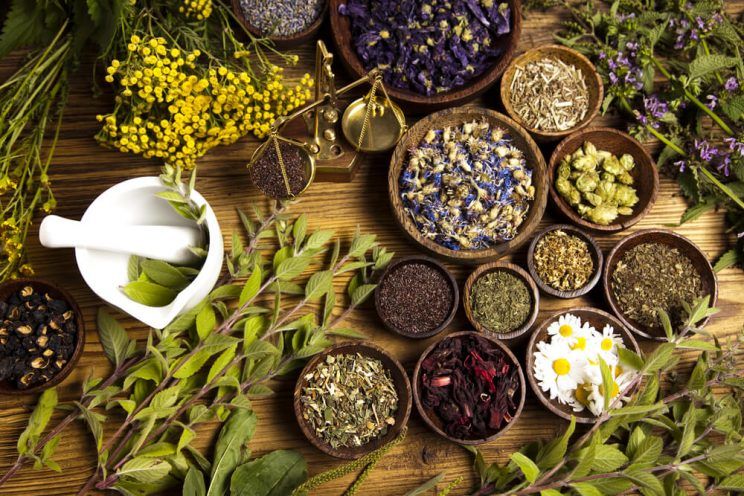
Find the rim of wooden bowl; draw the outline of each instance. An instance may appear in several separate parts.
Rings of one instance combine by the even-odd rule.
[[[544,229],[534,236],[528,248],[527,261],[528,269],[537,286],[545,293],[552,296],[563,299],[569,299],[584,295],[592,290],[601,279],[604,261],[604,257],[601,248],[595,239],[588,233],[576,227],[566,224],[557,224]],[[564,291],[556,289],[549,285],[540,278],[537,272],[534,259],[534,254],[538,242],[548,233],[557,230],[562,230],[579,237],[587,243],[594,263],[594,271],[587,284],[578,289],[570,291]]]
[[[629,235],[620,240],[610,252],[607,257],[603,273],[603,289],[605,297],[613,313],[626,327],[639,336],[650,340],[665,341],[666,338],[662,330],[656,333],[635,321],[628,318],[622,312],[611,288],[611,278],[622,256],[630,249],[638,245],[646,243],[663,243],[675,248],[688,257],[699,271],[705,292],[710,295],[710,305],[715,307],[718,296],[718,280],[711,264],[707,257],[700,247],[688,238],[667,229],[644,229]],[[710,316],[698,324],[701,328],[709,322]]]
[[[416,364],[413,374],[413,400],[420,416],[431,430],[442,437],[452,442],[462,445],[478,445],[493,441],[503,435],[516,423],[522,412],[526,398],[526,382],[522,367],[517,358],[505,344],[489,335],[471,331],[459,331],[447,335],[433,343],[422,353]],[[517,369],[520,382],[520,400],[516,411],[511,421],[506,424],[503,428],[488,437],[480,439],[459,439],[446,434],[439,426],[439,422],[431,416],[420,400],[419,379],[422,362],[432,351],[438,345],[445,340],[469,335],[476,335],[488,340],[497,346],[511,361]]]
[[[66,290],[46,280],[34,278],[25,278],[8,281],[0,285],[0,301],[4,301],[12,294],[27,286],[33,287],[37,291],[50,294],[53,298],[64,300],[73,312],[77,328],[75,348],[70,358],[63,368],[48,381],[22,390],[17,388],[6,380],[0,382],[0,395],[19,395],[36,394],[59,384],[66,379],[78,362],[85,346],[85,326],[81,311],[76,301]]]
[[[614,327],[615,331],[622,335],[625,347],[640,355],[640,349],[633,335],[620,320],[611,314],[600,309],[592,307],[578,307],[580,308],[558,311],[543,321],[533,332],[527,345],[525,362],[527,371],[526,372],[531,389],[542,405],[554,414],[569,421],[573,415],[577,423],[592,424],[596,422],[597,417],[587,410],[583,412],[574,412],[570,406],[560,404],[556,401],[550,400],[540,388],[534,376],[534,351],[537,341],[546,339],[548,326],[562,315],[570,313],[579,317],[584,321],[590,321],[598,330],[608,323]],[[598,326],[593,324],[598,321],[602,324]]]
[[[334,457],[344,459],[356,459],[377,449],[395,439],[407,424],[412,408],[412,393],[410,381],[401,363],[385,350],[367,341],[345,342],[334,345],[322,353],[315,356],[305,365],[296,382],[293,405],[295,416],[301,430],[310,443],[323,452]],[[390,372],[399,398],[398,409],[395,414],[396,423],[390,428],[386,434],[358,447],[345,447],[333,448],[315,433],[307,421],[303,418],[301,400],[302,390],[306,383],[305,376],[329,355],[350,354],[361,354],[381,361]]]
[[[463,292],[463,304],[466,316],[469,321],[478,332],[495,338],[511,345],[521,337],[524,336],[534,323],[537,317],[539,309],[539,293],[537,285],[529,273],[514,263],[500,261],[481,265],[474,271],[470,275],[466,281]],[[496,271],[506,271],[517,277],[526,284],[530,292],[532,298],[530,314],[525,322],[519,327],[507,333],[495,333],[482,324],[474,317],[471,301],[472,288],[479,278],[487,274]]]
[[[528,50],[515,58],[505,70],[501,80],[500,89],[500,97],[507,114],[531,134],[539,142],[548,142],[558,140],[587,127],[597,116],[604,97],[604,90],[602,80],[596,68],[589,59],[577,51],[560,45],[551,44],[536,47]],[[556,58],[568,64],[574,65],[584,74],[589,94],[589,107],[585,116],[575,127],[562,131],[547,131],[528,126],[515,110],[511,102],[511,86],[517,67],[533,61],[541,60],[549,57]]]
[[[551,199],[563,215],[576,225],[593,232],[602,233],[615,233],[626,229],[637,223],[648,213],[655,203],[659,187],[659,180],[657,168],[652,158],[640,142],[626,133],[611,128],[601,127],[592,127],[573,133],[558,144],[550,159],[548,167],[548,178]],[[630,173],[634,179],[639,201],[634,207],[631,215],[621,215],[611,224],[605,226],[591,222],[581,217],[558,193],[555,187],[555,176],[558,165],[565,156],[577,150],[586,141],[590,141],[600,150],[606,150],[618,156],[627,153],[633,157],[636,165]]]
[[[465,85],[446,92],[427,96],[408,90],[401,89],[386,85],[386,89],[391,98],[403,104],[406,110],[421,113],[460,105],[479,96],[495,84],[508,65],[516,49],[520,37],[522,24],[521,5],[521,0],[507,0],[511,11],[511,32],[498,38],[496,43],[504,47],[504,51],[498,59],[494,61],[493,65],[479,76],[471,80]],[[368,72],[357,55],[351,33],[350,21],[347,17],[339,14],[337,8],[347,0],[330,0],[330,15],[331,35],[343,66],[354,78],[361,78]]]
[[[408,338],[423,339],[436,335],[443,331],[452,321],[458,309],[459,301],[459,290],[457,282],[452,274],[444,265],[434,258],[423,256],[408,256],[396,260],[389,264],[378,279],[374,297],[375,303],[375,308],[378,316],[386,328],[390,331]],[[414,333],[398,328],[390,322],[385,319],[381,310],[381,300],[380,294],[383,283],[386,277],[399,267],[412,263],[419,263],[428,265],[433,267],[439,271],[445,276],[453,291],[453,297],[452,308],[444,321],[436,328],[424,333]]]
[[[289,36],[270,36],[266,37],[254,26],[247,20],[240,5],[240,0],[232,0],[232,8],[235,16],[240,22],[246,30],[256,37],[261,38],[265,38],[272,42],[276,48],[281,50],[295,48],[305,43],[315,37],[322,25],[329,7],[330,0],[324,0],[324,5],[317,19],[304,30]]]
[[[539,224],[546,208],[549,185],[547,170],[543,156],[537,145],[527,132],[507,116],[492,110],[476,107],[462,107],[436,112],[421,120],[411,127],[398,143],[392,154],[388,176],[388,185],[389,199],[395,220],[409,238],[428,252],[450,262],[464,264],[480,264],[494,261],[511,252],[527,241]],[[532,202],[527,217],[519,228],[518,234],[513,239],[483,250],[452,250],[422,236],[408,215],[404,213],[399,190],[399,179],[402,168],[407,161],[409,150],[418,144],[429,129],[433,127],[441,128],[447,126],[458,125],[468,121],[485,119],[491,124],[504,128],[511,136],[515,145],[524,153],[527,164],[532,168],[532,183],[535,188],[535,198]]]

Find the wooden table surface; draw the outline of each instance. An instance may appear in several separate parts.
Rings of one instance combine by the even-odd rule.
[[[95,197],[112,185],[129,178],[158,174],[159,164],[100,147],[92,138],[99,126],[94,117],[111,109],[111,95],[91,99],[90,72],[85,66],[75,77],[59,143],[50,174],[59,203],[56,214],[78,219]],[[291,212],[307,212],[311,228],[332,228],[347,241],[357,227],[378,234],[379,241],[398,255],[418,254],[417,247],[405,240],[389,211],[386,185],[388,156],[365,158],[353,183],[314,183]],[[446,471],[445,483],[464,475],[465,481],[452,494],[463,494],[474,485],[471,468],[472,458],[463,448],[443,440],[428,430],[415,411],[410,418],[408,438],[381,461],[360,494],[401,495],[433,476]],[[69,290],[81,306],[88,329],[85,350],[78,366],[59,388],[62,400],[78,399],[81,382],[90,377],[105,377],[110,370],[95,329],[95,312],[104,303],[87,288],[77,269],[72,250],[49,250],[39,246],[37,230],[29,235],[29,255],[39,277],[51,279]],[[229,247],[230,233],[239,226],[235,208],[267,203],[250,184],[245,165],[257,141],[249,137],[230,147],[216,149],[200,161],[198,188],[215,209]],[[95,447],[81,422],[67,429],[54,457],[62,467],[62,473],[26,468],[0,490],[1,495],[66,495],[76,493],[93,471]],[[250,446],[256,456],[278,448],[295,449],[305,455],[312,475],[342,463],[318,451],[304,439],[293,417],[291,392],[294,376],[276,383],[277,395],[253,402],[260,422]],[[482,447],[487,460],[504,460],[522,444],[540,438],[553,438],[567,423],[543,409],[529,391],[524,411],[516,425],[502,438]],[[366,333],[371,340],[389,350],[411,371],[419,355],[435,338],[419,341],[404,339],[385,331],[371,306],[355,312],[347,324]],[[721,312],[707,328],[719,336],[733,335],[742,329],[744,273],[741,269],[728,269],[719,274]],[[37,398],[31,396],[0,397],[0,474],[16,459],[16,441]],[[635,227],[622,233],[597,237],[605,254],[623,236],[639,229],[676,224],[686,206],[673,179],[662,178],[658,199],[650,214]],[[733,243],[733,235],[726,234],[722,213],[711,212],[675,230],[695,241],[712,261]],[[560,13],[530,13],[524,24],[519,51],[550,42],[559,25]],[[585,297],[567,301],[542,296],[538,323],[555,311],[586,305],[607,308],[598,287]],[[298,51],[301,66],[288,72],[295,77],[312,70],[314,47],[309,45]],[[195,445],[208,453],[217,424],[213,423],[202,426]],[[117,314],[133,338],[144,339],[148,329],[133,319]],[[340,494],[352,480],[352,475],[321,487],[315,494]],[[0,81],[7,77],[21,59],[19,55],[0,61]],[[500,109],[496,91],[491,90],[479,103],[487,107]],[[462,309],[448,331],[468,328]],[[541,225],[545,227],[559,220],[550,204]],[[525,247],[508,258],[525,267]],[[744,10],[744,0],[725,2],[735,13]],[[469,269],[453,267],[461,285]],[[105,424],[105,434],[110,435],[116,426],[115,418]],[[596,124],[620,124],[603,117]],[[644,341],[645,349],[654,345]]]

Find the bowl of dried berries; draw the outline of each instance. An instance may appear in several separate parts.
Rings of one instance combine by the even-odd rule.
[[[559,143],[551,157],[548,168],[551,198],[563,215],[580,227],[594,232],[609,233],[621,231],[639,222],[651,209],[655,201],[659,185],[658,171],[653,160],[642,144],[628,134],[609,128],[589,128],[572,134]]]
[[[277,49],[283,50],[298,47],[316,36],[322,25],[328,6],[328,0],[232,0],[232,6],[235,16],[245,28],[249,32],[257,38],[265,38],[271,41]]]
[[[492,1],[478,0],[456,0],[410,3],[410,8],[402,8],[398,0],[330,0],[331,33],[342,63],[353,76],[361,77],[373,68],[382,70],[384,83],[391,97],[397,101],[404,103],[407,110],[428,111],[459,105],[478,96],[494,84],[509,63],[519,39],[521,28],[521,2],[517,0]]]
[[[355,459],[375,450],[395,439],[407,424],[412,406],[411,387],[407,374],[400,363],[385,350],[369,342],[348,342],[338,344],[311,359],[303,369],[297,381],[294,393],[294,412],[299,425],[306,438],[321,451],[338,458]]]
[[[526,394],[525,378],[517,359],[505,345],[490,336],[471,331],[463,331],[446,336],[426,349],[416,365],[413,376],[413,395],[417,410],[428,426],[436,433],[453,442],[465,445],[476,445],[492,441],[504,434],[516,421],[522,411]]]
[[[516,123],[502,114],[487,109],[464,107],[437,112],[417,122],[403,137],[394,150],[388,176],[389,198],[396,221],[412,240],[431,253],[454,263],[479,264],[494,261],[515,249],[527,240],[538,225],[546,207],[548,191],[546,166],[541,153],[533,139]]]
[[[603,97],[603,87],[601,77],[592,63],[584,56],[573,49],[556,45],[547,45],[531,49],[515,58],[506,69],[502,78],[500,87],[501,99],[507,114],[533,135],[538,142],[546,142],[558,140],[589,125],[598,114]]]
[[[57,385],[66,378],[74,367],[84,349],[85,335],[83,321],[79,307],[67,292],[47,282],[36,279],[20,279],[7,282],[0,286],[0,380],[0,394],[33,394]]]

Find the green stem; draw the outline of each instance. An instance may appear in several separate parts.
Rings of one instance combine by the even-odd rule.
[[[709,170],[702,166],[697,166],[698,170],[702,172],[704,176],[722,191],[737,205],[742,209],[744,209],[744,202],[726,185],[716,178],[714,174]]]
[[[650,125],[645,126],[648,131],[660,141],[680,155],[685,156],[687,155],[683,149],[678,145],[674,143],[661,133]]]

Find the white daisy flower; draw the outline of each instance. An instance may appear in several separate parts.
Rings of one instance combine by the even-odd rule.
[[[551,400],[557,400],[563,404],[572,402],[573,393],[582,377],[583,361],[579,355],[572,352],[566,342],[550,343],[541,342],[537,344],[538,351],[534,355],[534,375],[541,389],[549,394]]]
[[[582,324],[580,318],[569,313],[559,316],[559,319],[550,324],[547,331],[552,338],[551,342],[556,343],[565,342],[563,343],[571,344],[578,336],[582,335]]]
[[[624,347],[622,337],[618,334],[616,334],[613,327],[609,325],[605,325],[601,334],[598,334],[595,340],[594,346],[597,356],[603,358],[608,365],[615,365],[619,362],[618,347]]]

